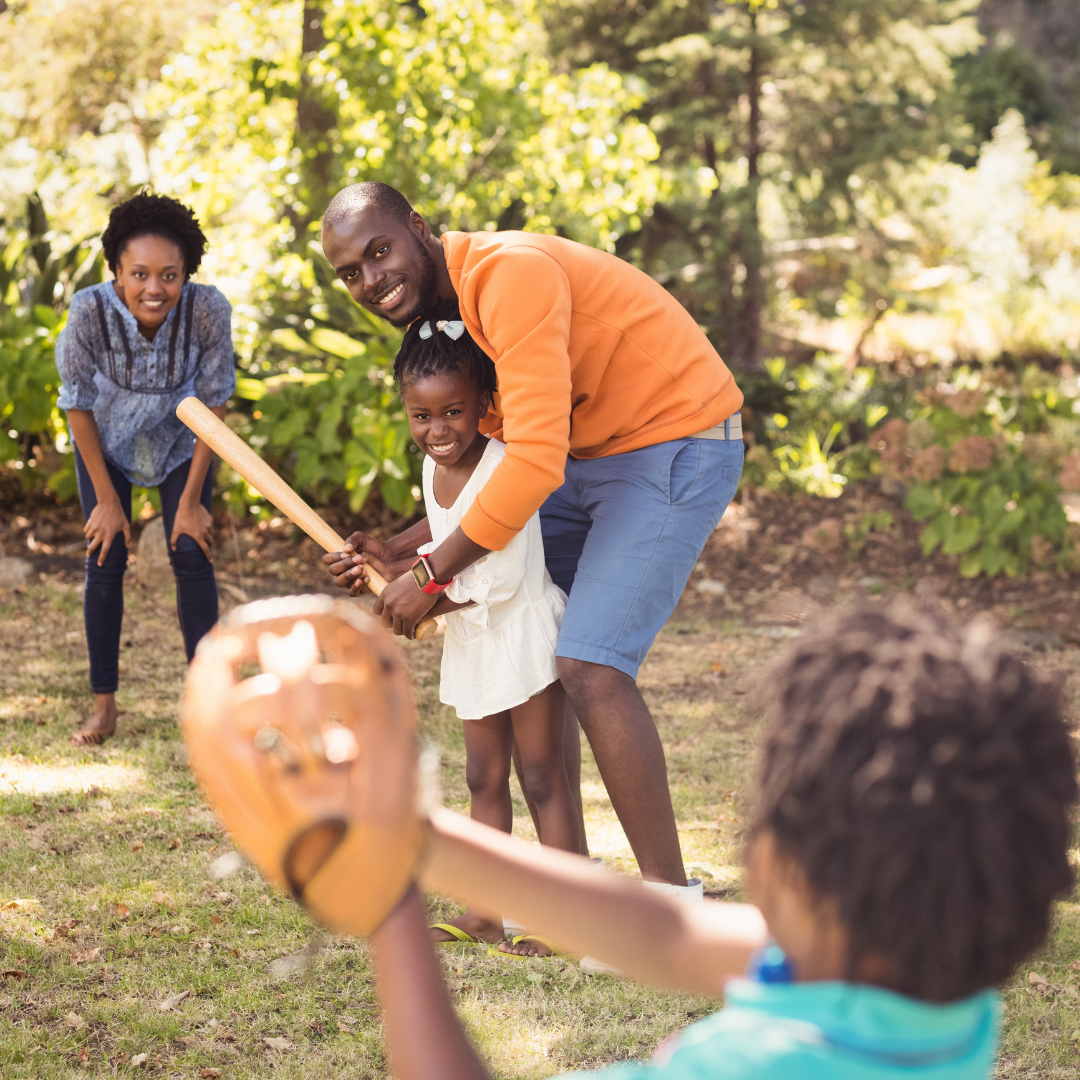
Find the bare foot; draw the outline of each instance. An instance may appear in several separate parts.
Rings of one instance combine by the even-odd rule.
[[[99,745],[115,733],[118,711],[115,704],[115,697],[111,694],[96,694],[94,710],[86,724],[70,737],[70,742],[77,746]]]
[[[504,932],[501,924],[487,919],[468,909],[460,916],[451,920],[447,920],[447,924],[456,927],[477,940],[491,944],[503,940]],[[429,931],[433,942],[447,942],[460,940],[453,935],[437,926],[432,926]]]
[[[533,935],[526,934],[517,936],[511,941],[505,941],[498,946],[498,951],[510,955],[533,957],[545,957],[556,955],[560,952],[544,939]]]

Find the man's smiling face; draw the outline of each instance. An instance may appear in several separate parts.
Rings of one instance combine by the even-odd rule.
[[[414,212],[408,224],[374,206],[358,209],[322,234],[323,251],[356,302],[370,312],[398,327],[405,327],[424,310],[433,306],[438,294],[437,268],[425,242],[432,235],[421,217]]]

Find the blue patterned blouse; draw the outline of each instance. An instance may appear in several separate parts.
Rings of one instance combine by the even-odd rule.
[[[210,408],[225,404],[235,388],[236,378],[231,333],[231,305],[214,286],[184,283],[179,300],[150,342],[139,333],[137,322],[108,281],[75,293],[66,324],[57,341],[55,354],[62,385],[58,404],[61,409],[93,411],[105,457],[136,485],[155,486],[193,455],[195,436],[175,415],[175,407],[184,397],[195,395]]]

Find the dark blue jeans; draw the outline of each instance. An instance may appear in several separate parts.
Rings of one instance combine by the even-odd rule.
[[[114,538],[103,565],[98,567],[99,547],[87,558],[84,597],[84,616],[90,663],[90,682],[93,693],[114,693],[118,686],[118,660],[124,606],[123,581],[129,554],[121,531]],[[218,600],[213,568],[195,539],[185,534],[178,538],[176,550],[169,549],[169,557],[177,588],[177,610],[188,662],[193,658],[196,645],[218,620]],[[174,469],[158,487],[162,508],[166,539],[170,538],[179,501],[187,481],[190,461]],[[79,494],[84,518],[88,519],[98,502],[92,480],[76,447],[75,454]],[[124,511],[130,522],[132,503],[132,483],[107,459],[106,468]],[[212,505],[213,471],[213,466],[208,470],[200,496],[201,503],[209,511]]]

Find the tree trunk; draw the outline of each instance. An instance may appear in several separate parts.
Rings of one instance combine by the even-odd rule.
[[[294,141],[302,156],[300,188],[297,193],[300,206],[291,206],[289,214],[296,232],[295,244],[300,251],[306,248],[310,223],[320,217],[333,193],[333,154],[330,134],[337,125],[337,112],[328,107],[324,88],[315,85],[310,70],[312,62],[327,42],[323,28],[323,5],[317,0],[304,0],[299,83]]]
[[[756,11],[750,11],[750,51],[747,78],[747,92],[749,103],[746,149],[748,177],[741,234],[741,253],[745,274],[741,300],[737,352],[740,365],[744,370],[757,369],[762,362],[762,318],[764,305],[763,246],[759,220],[761,133],[761,101],[762,59],[758,32],[758,17]]]

